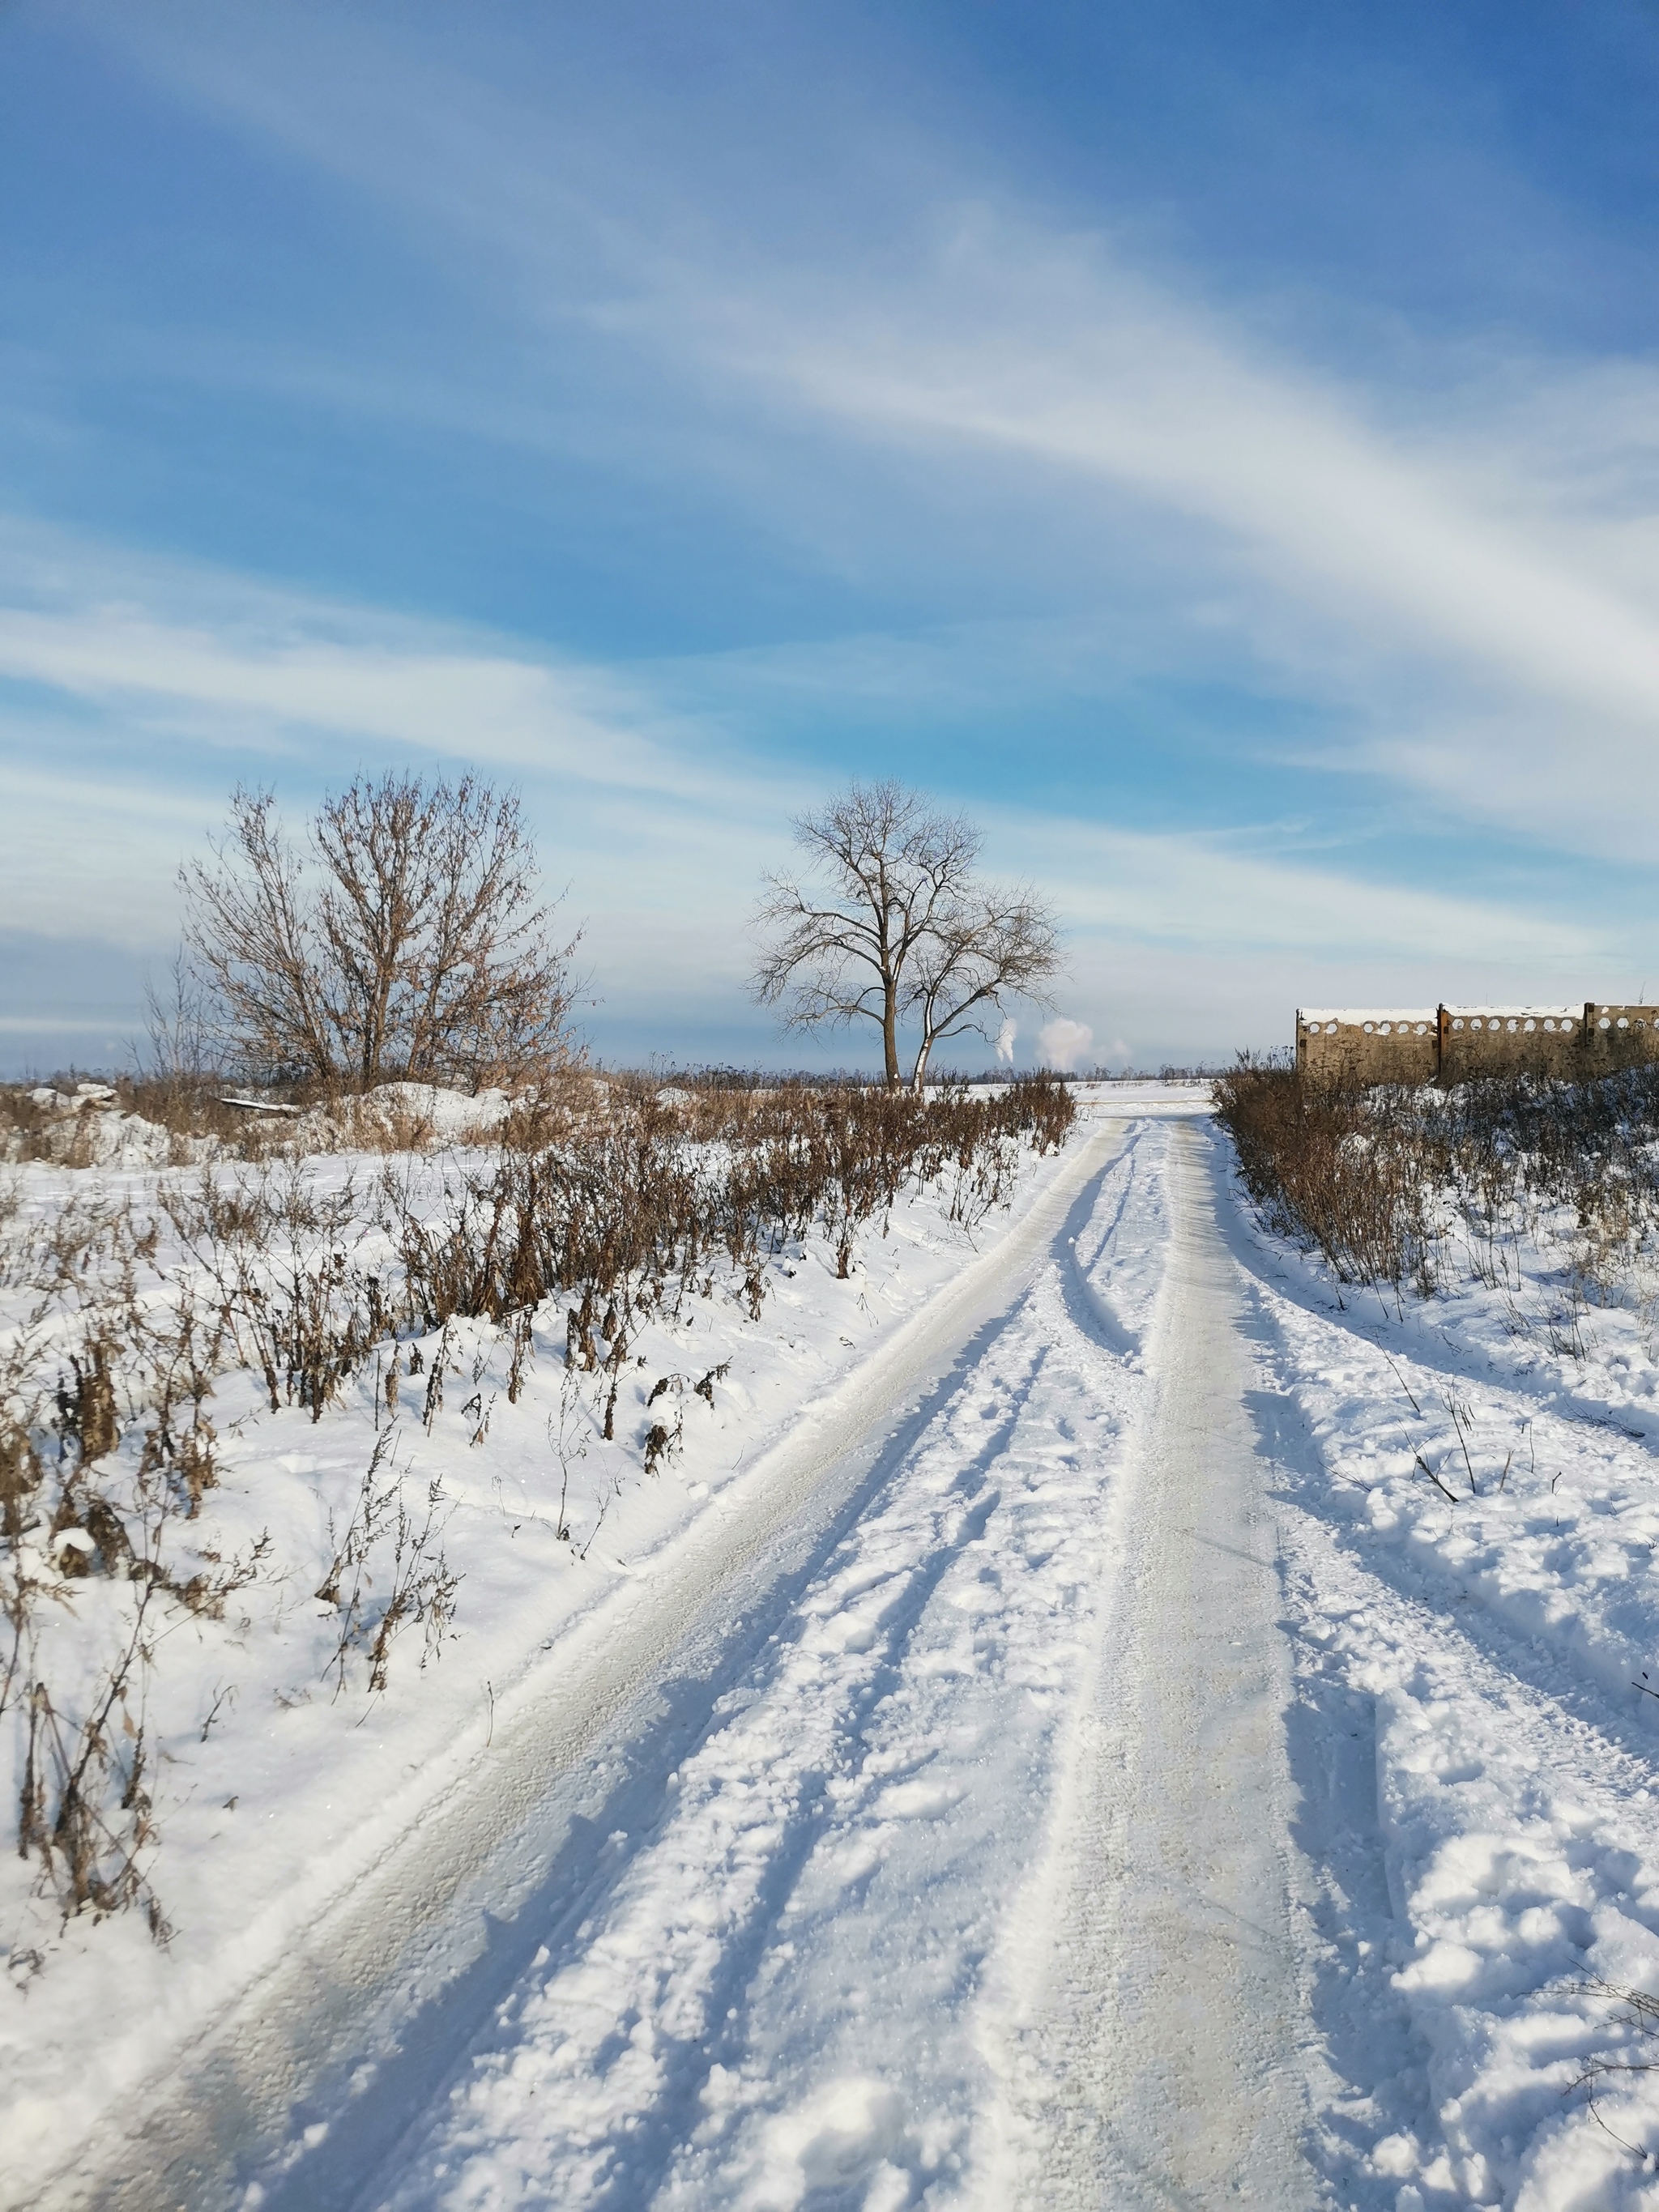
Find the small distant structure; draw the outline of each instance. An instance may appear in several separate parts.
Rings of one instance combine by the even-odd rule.
[[[1474,1076],[1525,1072],[1579,1079],[1659,1057],[1659,1006],[1584,1002],[1582,1006],[1468,1006],[1368,1010],[1297,1010],[1295,1059],[1298,1071],[1316,1079],[1419,1085],[1453,1084]]]

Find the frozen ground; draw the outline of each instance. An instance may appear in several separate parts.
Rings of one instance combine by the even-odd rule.
[[[1480,2203],[1547,2212],[1659,2204],[1656,2077],[1586,2069],[1658,2058],[1598,1984],[1659,1990],[1659,1713],[1652,1462],[1659,1382],[1640,1313],[1609,1307],[1576,1332],[1517,1327],[1526,1282],[1403,1309],[1346,1292],[1249,1222],[1194,1093],[1103,1096],[1061,1158],[1031,1174],[1013,1223],[978,1257],[913,1219],[858,1286],[808,1278],[793,1329],[769,1313],[746,1381],[688,1440],[684,1467],[618,1508],[585,1578],[532,1550],[419,1691],[374,1709],[343,1790],[336,1708],[280,1707],[234,1821],[179,1814],[167,1844],[199,1869],[170,1953],[119,1925],[72,1932],[9,2018],[6,2203],[476,2208],[1332,2205],[1386,2212]],[[468,1510],[523,1515],[506,1556],[533,1534],[538,1494],[494,1492],[530,1465],[506,1423],[465,1468]]]

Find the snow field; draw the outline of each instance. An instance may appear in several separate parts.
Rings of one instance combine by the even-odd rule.
[[[326,1637],[298,1591],[222,1625],[179,1623],[160,1726],[171,1754],[157,1884],[184,1901],[168,1954],[131,1923],[69,1929],[6,2018],[8,2203],[234,2204],[270,2212],[526,2207],[943,2208],[1246,2203],[1388,2212],[1478,2204],[1548,2212],[1659,2206],[1659,2075],[1585,2071],[1659,2057],[1601,1985],[1659,1990],[1659,1684],[1653,1466],[1659,1383],[1639,1300],[1580,1315],[1576,1353],[1561,1330],[1560,1253],[1516,1248],[1504,1280],[1402,1306],[1348,1290],[1249,1218],[1219,1136],[1157,1119],[1152,1101],[1028,1175],[998,1253],[977,1259],[921,1206],[866,1243],[851,1285],[806,1255],[781,1262],[762,1324],[700,1301],[688,1340],[653,1343],[628,1443],[576,1462],[580,1563],[550,1528],[550,1344],[521,1407],[498,1401],[483,1447],[457,1401],[408,1444],[450,1489],[463,1637],[423,1676],[403,1652],[386,1698],[334,1705],[315,1685]],[[298,1553],[359,1475],[374,1419],[366,1399],[311,1422],[216,1402],[228,1455],[199,1540],[242,1541],[264,1525]],[[645,1388],[658,1370],[693,1376],[731,1358],[730,1385],[687,1408],[683,1454],[649,1481],[637,1472]],[[114,2182],[99,2128],[112,2106],[156,2095],[156,2060],[175,2080]],[[203,1737],[201,1724],[230,1662],[239,1699]]]
[[[1401,2212],[1474,2203],[1548,2212],[1659,2204],[1648,2144],[1659,2144],[1659,2094],[1641,2073],[1605,2075],[1591,2111],[1577,2082],[1595,2060],[1646,2063],[1659,2051],[1630,2033],[1595,1983],[1659,1990],[1659,1704],[1632,1686],[1659,1674],[1659,1585],[1655,1580],[1654,1370],[1637,1343],[1639,1316],[1593,1316],[1582,1362],[1513,1322],[1516,1300],[1547,1314],[1555,1255],[1533,1254],[1528,1277],[1398,1308],[1331,1282],[1320,1267],[1239,1219],[1234,1248],[1249,1275],[1261,1334],[1264,1447],[1274,1459],[1297,1689],[1288,1716],[1318,1948],[1312,2010],[1335,2079],[1314,2137],[1334,2203]]]
[[[641,1844],[619,1838],[620,1875],[501,2008],[381,2202],[415,2205],[1321,2203],[1364,2212],[1480,2203],[1554,2212],[1658,2203],[1659,2096],[1643,2071],[1582,2077],[1597,2061],[1644,2067],[1655,2053],[1597,1984],[1659,1989],[1659,1815],[1644,1668],[1654,1667],[1652,1364],[1639,1310],[1591,1315],[1575,1358],[1544,1321],[1559,1303],[1546,1254],[1531,1279],[1399,1310],[1338,1290],[1224,1198],[1214,1215],[1241,1273],[1219,1267],[1188,1137],[1141,1125],[1066,1261],[1038,1280],[918,1440],[675,1781],[680,1803]],[[1097,1488],[1048,1466],[1050,1617],[1030,1585],[1033,1437],[1076,1439],[1087,1416]],[[993,1661],[968,1674],[956,1610],[971,1613]]]
[[[532,1817],[560,1759],[593,1754],[592,1729],[661,1658],[750,1537],[802,1505],[775,1464],[832,1457],[858,1430],[868,1377],[912,1340],[919,1320],[984,1275],[972,1244],[926,1199],[901,1206],[884,1239],[875,1224],[847,1282],[817,1246],[778,1256],[758,1325],[725,1286],[645,1334],[614,1446],[605,1446],[583,1401],[564,1507],[573,1540],[558,1539],[562,1314],[552,1314],[516,1407],[504,1393],[506,1349],[487,1332],[451,1331],[455,1376],[428,1431],[420,1422],[419,1381],[404,1385],[398,1443],[415,1498],[441,1477],[449,1562],[462,1575],[458,1637],[422,1672],[417,1629],[393,1650],[389,1693],[367,1698],[359,1669],[337,1702],[323,1676],[334,1633],[310,1594],[327,1552],[329,1515],[344,1525],[385,1408],[371,1375],[314,1424],[301,1408],[271,1414],[251,1377],[224,1377],[212,1402],[222,1476],[184,1540],[228,1556],[270,1529],[277,1571],[238,1595],[223,1622],[170,1617],[145,1718],[160,1755],[155,1881],[175,1932],[159,1951],[134,1915],[61,1928],[15,1857],[0,1866],[0,1911],[17,1973],[0,1995],[0,2069],[7,2087],[0,2203],[198,2200],[225,2161],[270,2173],[257,2148],[276,2123],[280,2167],[333,2124],[310,2089],[336,2058],[374,2073],[366,2018],[464,1973],[500,1914],[533,1887],[544,1832]],[[686,1390],[683,1445],[653,1479],[640,1471],[648,1391],[659,1373],[693,1379],[726,1364],[710,1407]],[[1028,1164],[1012,1212],[984,1224],[981,1248],[1015,1238],[1053,1181],[1076,1172],[1072,1158]],[[23,1170],[27,1202],[49,1208],[88,1184],[55,1170]],[[109,1595],[100,1578],[70,1588],[68,1652],[83,1648],[88,1613]],[[366,1164],[331,1159],[313,1170],[325,1186]],[[506,1834],[522,1862],[501,1870],[490,1856]],[[150,1186],[138,1176],[106,1180],[142,1197]]]

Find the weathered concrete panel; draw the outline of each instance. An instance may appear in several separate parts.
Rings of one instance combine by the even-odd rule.
[[[1421,1084],[1435,1081],[1439,1066],[1436,1009],[1298,1011],[1297,1021],[1297,1065],[1313,1079]]]
[[[1659,1056],[1659,1006],[1649,1004],[1607,1004],[1590,1002],[1584,1008],[1586,1037],[1592,1060],[1613,1066],[1626,1065]]]
[[[1585,1026],[1582,1005],[1523,1007],[1442,1007],[1437,1011],[1440,1046],[1439,1080],[1454,1085],[1468,1077],[1527,1072],[1568,1077],[1583,1073]]]

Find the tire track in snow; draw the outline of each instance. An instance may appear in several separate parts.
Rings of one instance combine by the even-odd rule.
[[[1345,2208],[1393,2212],[1408,2176],[1431,2202],[1522,2203],[1528,2171],[1583,2115],[1565,2097],[1586,2046],[1574,1986],[1598,1972],[1630,1979],[1619,1955],[1631,1938],[1651,1953],[1655,1771],[1586,1718],[1510,1670],[1458,1620],[1371,1571],[1314,1510],[1287,1503],[1283,1524],[1296,1640],[1297,1763],[1304,1790],[1298,1832],[1317,1869],[1320,1951],[1311,2006],[1334,2070],[1329,2095],[1316,2118],[1322,2161]],[[1635,2174],[1594,2131],[1574,2145],[1586,2207],[1620,2204]],[[1526,2097],[1546,2136],[1536,2148],[1513,2125],[1516,2085],[1530,2076]],[[1554,1975],[1567,1986],[1540,2019],[1536,1985]],[[1489,2094],[1483,2072],[1503,2080],[1503,2094]]]
[[[1266,1447],[1276,1463],[1297,1693],[1291,1709],[1292,1765],[1302,1792],[1296,1834],[1316,1875],[1310,1915],[1317,1936],[1310,2002],[1330,2069],[1316,2119],[1316,2154],[1337,2204],[1362,2212],[1474,2203],[1547,2212],[1652,2206],[1659,2190],[1571,2091],[1593,2057],[1630,2058],[1612,2008],[1586,1988],[1596,1980],[1650,1987],[1659,1957],[1659,1762],[1647,1713],[1607,1644],[1587,1646],[1569,1608],[1542,1635],[1526,1619],[1527,1584],[1493,1585],[1493,1566],[1512,1568],[1522,1521],[1504,1545],[1445,1557],[1432,1529],[1371,1513],[1367,1468],[1352,1449],[1358,1410],[1370,1401],[1364,1429],[1389,1446],[1401,1426],[1400,1373],[1428,1402],[1415,1356],[1390,1370],[1369,1334],[1267,1280],[1260,1253],[1251,1274],[1267,1387],[1255,1401]],[[1579,1421],[1489,1371],[1478,1383],[1484,1406],[1537,1424],[1540,1443],[1570,1468]],[[1616,2075],[1601,2100],[1618,2135],[1651,2141],[1652,2112],[1623,2113]],[[1452,1531],[1491,1499],[1447,1507]]]
[[[773,1640],[773,1655],[722,1699],[708,1735],[682,1759],[664,1822],[624,1855],[605,1899],[503,2012],[501,2045],[475,2060],[444,2134],[447,2157],[476,2155],[479,2173],[453,2200],[469,2202],[483,2173],[514,2202],[528,2189],[549,2201],[616,2212],[651,2201],[684,2137],[702,2117],[702,2094],[714,2069],[740,2058],[739,2013],[806,1864],[834,1814],[835,1786],[863,1770],[872,1716],[902,1676],[916,1631],[941,1581],[983,1534],[1001,1498],[990,1480],[1044,1362],[1026,1344],[1024,1371],[1004,1380],[997,1421],[975,1455],[916,1504],[906,1487],[869,1515]],[[524,2127],[526,2075],[557,2089],[557,2113]],[[398,2207],[434,2202],[433,2174],[420,2170],[386,2201]],[[902,1561],[872,1570],[890,1546],[902,1549]]]
[[[1460,1607],[1455,1626],[1461,1641],[1488,1667],[1537,1699],[1575,1717],[1625,1759],[1650,1776],[1659,1754],[1648,1711],[1632,1680],[1638,1658],[1586,1650],[1583,1643],[1561,1635],[1546,1640],[1524,1619],[1516,1620],[1514,1600],[1481,1587],[1486,1579],[1480,1568],[1447,1561],[1429,1547],[1383,1539],[1358,1519],[1352,1498],[1332,1484],[1337,1502],[1317,1519],[1326,1544],[1390,1600],[1444,1624],[1451,1604]],[[1331,1484],[1312,1435],[1298,1449],[1295,1431],[1307,1427],[1301,1412],[1287,1398],[1283,1419],[1264,1422],[1272,1442],[1285,1459],[1311,1462],[1323,1484]],[[1485,1392],[1487,1401],[1500,1401],[1508,1393],[1490,1382]]]
[[[576,1625],[496,1706],[490,1747],[481,1720],[434,1775],[418,1817],[396,1838],[351,1853],[309,1929],[227,1990],[187,2045],[167,2045],[155,2071],[94,2135],[64,2146],[51,2172],[31,2177],[21,2202],[148,2212],[155,2205],[252,2206],[251,2187],[300,2212],[354,2202],[359,2183],[533,1952],[526,1922],[603,1891],[611,1872],[603,1844],[619,1803],[630,1826],[659,1799],[663,1774],[738,1656],[763,1637],[766,1616],[839,1536],[986,1331],[1006,1314],[1131,1132],[1115,1122],[1080,1133],[1004,1236],[802,1414],[793,1431],[758,1454],[711,1511]]]
[[[1202,1140],[1184,1127],[1173,1133],[1169,1271],[1147,1350],[1152,1384],[1117,1513],[1121,1571],[1075,1739],[1052,1852],[1024,1902],[1010,1975],[1018,1988],[1017,2022],[1005,2039],[987,2021],[1007,2078],[1009,2110],[988,2125],[988,2161],[997,2179],[981,2201],[1048,2206],[1194,2207],[1237,2199],[1291,2212],[1319,2195],[1299,2146],[1306,2119],[1304,1974],[1292,1927],[1291,1799],[1282,1717],[1289,1698],[1288,1651],[1281,1634],[1275,1533],[1244,1398],[1251,1376],[1239,1334],[1240,1285],[1221,1238]]]
[[[1099,1504],[1129,1401],[1124,1363],[1073,1317],[1066,1262],[1043,1274],[998,1327],[778,1632],[781,1650],[748,1674],[677,1776],[678,1802],[628,1858],[588,1923],[513,1998],[390,2193],[365,2199],[403,2208],[542,2203],[599,2207],[794,2203],[823,2183],[866,2186],[894,2204],[958,2170],[987,2085],[969,2023],[1000,1900],[1014,1887],[1042,1817],[1054,1734],[1075,1673],[1077,1630],[1099,1589]],[[1075,1206],[1061,1249],[1085,1228],[1093,1190]]]

